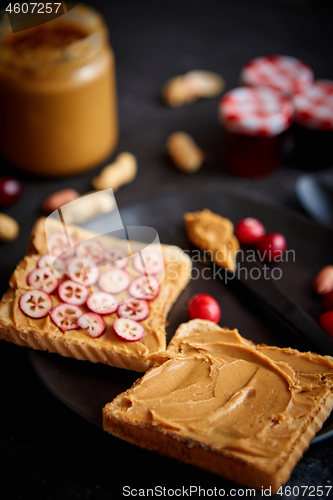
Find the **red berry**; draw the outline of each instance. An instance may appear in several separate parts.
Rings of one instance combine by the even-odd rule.
[[[332,291],[324,295],[321,301],[321,306],[324,311],[333,311],[333,289]]]
[[[235,229],[235,234],[237,238],[242,245],[251,245],[256,243],[264,236],[266,231],[264,227],[260,221],[254,218],[248,217],[238,222]]]
[[[271,233],[264,235],[261,239],[257,244],[257,249],[260,254],[265,261],[270,262],[277,259],[279,257],[285,252],[287,245],[285,237],[280,233]]]
[[[196,294],[190,301],[188,305],[188,314],[191,319],[198,319],[209,320],[218,323],[221,317],[221,313],[220,306],[214,298],[207,294]]]
[[[0,204],[4,207],[9,207],[16,203],[21,196],[22,192],[22,183],[17,180],[13,178],[7,177],[0,177]]]
[[[320,325],[324,331],[333,337],[333,311],[328,311],[320,315],[319,321]]]

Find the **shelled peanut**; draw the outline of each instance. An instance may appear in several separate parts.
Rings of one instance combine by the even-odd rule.
[[[124,152],[119,154],[113,163],[105,167],[98,176],[94,178],[92,183],[95,190],[100,190],[112,188],[115,191],[124,185],[133,181],[137,174],[137,161],[134,155],[128,152]]]
[[[191,136],[184,132],[175,132],[168,137],[167,144],[167,149],[170,157],[175,166],[184,172],[193,173],[200,169],[205,159],[205,154],[197,145]]]
[[[3,242],[8,242],[12,241],[16,239],[18,235],[20,230],[19,225],[15,219],[3,213],[0,213],[0,241]]]
[[[225,80],[218,74],[214,72],[203,70],[193,70],[183,75],[176,76],[167,81],[162,90],[162,97],[169,106],[176,107],[193,102],[200,98],[210,98],[215,97],[221,94],[225,87]]]

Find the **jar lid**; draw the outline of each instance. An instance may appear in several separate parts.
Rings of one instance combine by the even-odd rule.
[[[230,91],[224,95],[220,102],[220,116],[222,124],[230,131],[244,135],[259,136],[274,136],[286,130],[292,124],[294,113],[294,107],[291,99],[283,93],[276,90],[265,87],[240,87]]]
[[[333,81],[325,80],[318,80],[305,90],[294,97],[295,111],[296,111],[295,120],[298,124],[308,128],[320,130],[333,130]]]
[[[268,86],[282,91],[292,95],[303,90],[313,81],[314,77],[312,69],[302,61],[290,56],[273,55],[269,56],[259,57],[248,62],[242,69],[240,79],[242,85],[257,86]]]

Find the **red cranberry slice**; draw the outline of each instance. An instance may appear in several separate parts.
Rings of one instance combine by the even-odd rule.
[[[68,280],[62,283],[61,283],[58,289],[58,293],[61,300],[65,303],[78,306],[83,305],[86,301],[88,297],[88,290],[82,285],[70,280]]]
[[[116,300],[112,295],[105,292],[99,291],[94,291],[87,300],[87,305],[89,309],[93,312],[100,314],[105,315],[111,314],[117,311],[118,306],[118,302]]]
[[[113,329],[117,337],[123,340],[132,342],[140,340],[144,335],[145,330],[143,326],[139,323],[130,319],[124,318],[117,318],[113,324]]]
[[[97,282],[99,275],[99,271],[91,261],[85,258],[77,257],[73,257],[68,263],[67,270],[68,268],[68,275],[71,280],[86,287],[94,284]]]
[[[100,277],[98,283],[99,287],[105,292],[115,295],[120,293],[127,289],[130,283],[130,276],[125,270],[117,268],[113,268],[103,273]]]
[[[160,273],[164,270],[164,261],[162,255],[154,251],[145,250],[135,255],[133,264],[135,269],[142,274],[152,274],[152,275]]]
[[[30,272],[27,277],[27,282],[32,288],[41,290],[49,294],[54,292],[58,286],[58,280],[49,268],[37,268]]]
[[[149,304],[146,300],[138,299],[133,299],[121,304],[118,308],[118,315],[121,317],[131,319],[135,321],[142,321],[148,317],[150,312]]]
[[[106,327],[104,319],[97,313],[90,312],[86,313],[79,317],[77,323],[79,327],[87,331],[91,337],[96,338],[100,337],[105,331]]]
[[[146,300],[154,300],[158,296],[159,292],[159,283],[155,277],[150,275],[150,276],[144,275],[146,276],[141,276],[135,279],[131,284],[129,288],[129,292],[132,297],[136,298],[140,298]]]
[[[104,261],[105,264],[113,264],[117,266],[118,268],[123,269],[127,266],[128,262],[128,258],[125,252],[121,249],[117,247],[111,247],[105,250]]]
[[[52,309],[49,314],[52,320],[58,328],[64,332],[65,331],[73,330],[78,328],[77,322],[79,318],[83,313],[81,309],[74,305],[64,304],[60,304]]]
[[[20,310],[26,315],[30,317],[35,319],[39,319],[45,317],[53,307],[51,296],[42,290],[34,289],[26,292],[20,297],[19,304]]]

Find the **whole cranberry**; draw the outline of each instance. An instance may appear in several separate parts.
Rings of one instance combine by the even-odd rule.
[[[319,321],[320,325],[324,331],[333,337],[333,311],[328,311],[320,315]]]
[[[235,230],[235,234],[237,238],[242,245],[252,245],[257,243],[265,234],[265,229],[263,225],[260,221],[256,219],[251,217],[247,217],[247,218],[240,220],[236,226]]]
[[[283,254],[286,250],[287,244],[285,237],[280,233],[270,233],[263,236],[260,240],[257,245],[257,249],[261,256],[265,261],[270,262],[275,260]]]
[[[191,319],[198,319],[209,320],[216,323],[220,320],[221,314],[220,306],[215,299],[211,296],[207,294],[197,294],[191,299],[188,305],[188,314]]]
[[[18,201],[21,196],[22,192],[22,186],[21,182],[16,179],[8,177],[0,177],[0,204],[4,207],[9,207],[13,205]]]

